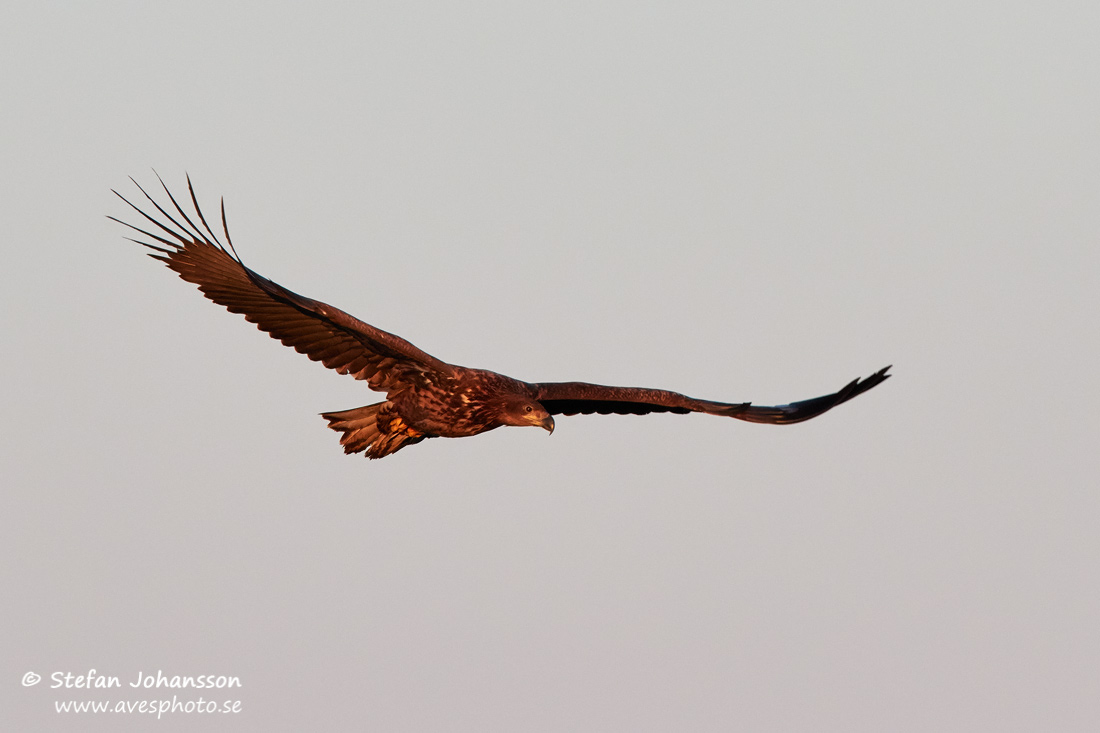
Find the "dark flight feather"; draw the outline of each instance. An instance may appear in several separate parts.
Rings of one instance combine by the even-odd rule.
[[[760,423],[787,424],[808,420],[874,387],[889,377],[886,367],[865,379],[856,379],[834,394],[779,406],[756,406],[749,403],[725,403],[696,399],[678,393],[661,390],[613,387],[575,382],[534,384],[537,398],[551,414],[646,414],[654,412],[669,412],[681,414],[698,412]]]
[[[762,423],[785,424],[809,420],[889,379],[889,366],[864,379],[852,381],[837,393],[784,405],[769,406],[701,400],[665,390],[603,386],[579,382],[527,383],[488,371],[451,365],[435,358],[405,340],[361,321],[333,306],[297,294],[247,268],[238,257],[230,237],[222,200],[221,218],[224,246],[203,215],[189,176],[187,184],[193,215],[183,208],[158,176],[175,216],[134,181],[135,185],[162,218],[157,218],[116,192],[117,196],[153,226],[146,230],[111,216],[116,221],[152,241],[132,240],[150,249],[149,256],[163,262],[185,281],[195,284],[207,298],[244,317],[277,340],[329,368],[367,382],[369,388],[386,393],[387,401],[360,408],[323,414],[348,453],[363,452],[376,459],[431,437],[465,437],[506,425],[534,425],[553,431],[553,415],[600,414],[703,413]]]

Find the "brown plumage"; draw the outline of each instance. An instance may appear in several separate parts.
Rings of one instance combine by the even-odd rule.
[[[761,423],[786,424],[809,420],[889,379],[887,367],[862,380],[856,379],[834,394],[773,407],[702,400],[663,390],[604,386],[577,382],[555,383],[526,383],[494,372],[444,363],[401,338],[367,324],[334,307],[294,293],[244,267],[230,240],[222,201],[221,222],[226,241],[224,246],[203,217],[189,177],[187,181],[193,212],[190,216],[160,181],[175,213],[170,213],[135,183],[162,218],[157,218],[115,193],[156,228],[150,231],[109,216],[153,241],[132,240],[155,251],[149,255],[163,262],[187,282],[195,283],[207,298],[244,317],[277,340],[329,368],[367,382],[368,387],[386,394],[385,402],[322,415],[338,433],[346,454],[364,451],[369,458],[379,458],[431,437],[468,437],[502,426],[538,426],[553,432],[553,415],[679,413],[699,412]]]

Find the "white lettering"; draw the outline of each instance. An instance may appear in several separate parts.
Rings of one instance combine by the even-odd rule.
[[[75,676],[70,672],[55,672],[51,674],[51,690],[59,687],[72,688],[102,688],[121,687],[119,677],[99,675],[93,667],[86,675]]]
[[[146,675],[139,671],[136,680],[128,685],[133,688],[150,688],[154,687],[181,688],[222,688],[243,687],[240,678],[236,676],[214,675],[201,675],[197,677],[176,675],[169,677],[164,675],[163,670],[158,670],[155,676],[151,674]]]

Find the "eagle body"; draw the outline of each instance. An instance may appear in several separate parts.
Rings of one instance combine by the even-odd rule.
[[[378,458],[430,437],[469,437],[509,424],[535,424],[553,430],[553,418],[534,401],[532,385],[491,371],[454,366],[454,375],[429,375],[419,383],[389,395],[385,402],[345,411],[322,414],[332,428],[342,433],[341,442],[349,453],[364,449],[368,457]],[[510,419],[513,414],[520,416],[519,421]]]
[[[366,382],[370,389],[386,394],[385,401],[349,410],[321,414],[338,433],[346,454],[362,452],[369,458],[380,458],[432,437],[467,438],[503,426],[538,426],[552,433],[555,426],[553,415],[677,413],[699,412],[759,423],[786,424],[809,420],[889,379],[888,366],[864,379],[854,380],[833,394],[778,406],[715,402],[659,389],[615,387],[579,382],[528,383],[490,371],[445,363],[397,336],[359,320],[337,308],[290,291],[244,266],[229,237],[223,201],[220,211],[224,245],[206,221],[188,177],[189,214],[161,181],[171,206],[163,206],[134,182],[158,215],[154,215],[114,192],[153,227],[151,231],[109,216],[146,238],[132,240],[152,250],[149,254],[198,287],[207,298],[242,316],[276,339],[329,368]]]
[[[426,387],[415,387],[406,392],[391,398],[400,412],[412,425],[430,435],[455,438],[472,436],[508,424],[501,421],[501,406],[515,400],[533,400],[529,384],[487,370],[456,367],[456,375],[428,382]]]

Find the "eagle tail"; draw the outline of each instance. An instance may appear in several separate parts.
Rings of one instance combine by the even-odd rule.
[[[352,454],[366,450],[367,458],[380,458],[395,452],[405,445],[416,444],[426,437],[406,424],[396,412],[392,403],[384,402],[337,412],[322,413],[322,417],[328,420],[330,428],[342,434],[340,441],[346,454]]]

